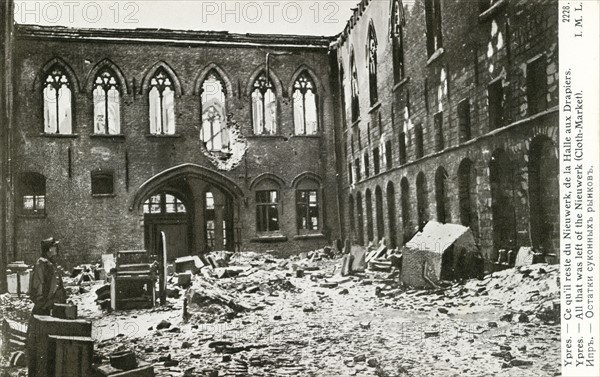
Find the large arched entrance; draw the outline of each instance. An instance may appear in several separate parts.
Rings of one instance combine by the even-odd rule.
[[[161,240],[161,231],[166,237],[167,256],[169,260],[188,255],[197,255],[215,250],[239,250],[239,199],[244,195],[236,184],[225,176],[215,171],[193,164],[184,164],[164,171],[154,176],[139,187],[134,197],[131,210],[138,210],[143,217],[145,248],[151,253],[157,253]]]

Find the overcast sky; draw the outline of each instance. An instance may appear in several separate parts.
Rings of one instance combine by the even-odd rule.
[[[15,0],[15,19],[16,23],[77,27],[100,28],[161,28],[189,30],[206,30],[227,31],[237,33],[260,33],[322,35],[330,36],[340,33],[359,0],[327,1],[323,0],[269,1],[223,0],[215,1],[193,0],[143,0],[139,1],[115,0]]]

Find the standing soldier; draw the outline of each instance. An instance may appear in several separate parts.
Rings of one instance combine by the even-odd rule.
[[[31,276],[30,287],[30,297],[34,304],[32,311],[32,315],[49,315],[54,303],[64,303],[66,300],[66,293],[64,289],[61,273],[56,266],[56,262],[58,255],[58,242],[52,237],[41,241],[41,256],[37,261]]]

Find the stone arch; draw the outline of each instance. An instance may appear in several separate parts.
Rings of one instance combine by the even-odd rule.
[[[546,136],[541,135],[535,137],[530,144],[528,174],[529,185],[530,233],[532,246],[539,250],[556,254],[559,246],[560,211],[559,202],[559,164],[557,147],[553,141]]]
[[[272,173],[264,173],[259,175],[252,180],[250,184],[250,189],[253,190],[261,181],[266,180],[271,180],[277,183],[280,187],[284,187],[285,185],[285,181],[280,177],[279,176]]]
[[[129,209],[132,211],[139,208],[145,199],[154,192],[159,191],[172,181],[180,178],[191,177],[200,178],[208,182],[217,187],[224,192],[232,196],[234,199],[243,198],[244,196],[243,192],[234,181],[224,175],[212,170],[199,165],[189,163],[173,167],[165,170],[149,179],[141,185],[136,191],[131,202]]]
[[[32,91],[42,90],[42,86],[45,80],[45,76],[48,71],[56,65],[62,67],[66,72],[70,80],[72,80],[73,86],[76,92],[81,92],[82,89],[78,78],[75,72],[72,68],[66,61],[59,57],[55,57],[47,62],[38,72],[38,73],[34,79]]]
[[[318,183],[319,187],[322,187],[322,181],[320,176],[315,173],[306,171],[300,174],[295,177],[292,181],[292,187],[297,188],[298,185],[301,181],[306,180],[312,180]]]
[[[441,223],[445,223],[450,222],[450,213],[448,195],[448,174],[446,170],[441,166],[436,170],[435,179],[435,195],[436,201],[437,221]]]
[[[153,75],[157,70],[161,68],[165,70],[172,80],[175,91],[175,95],[180,96],[184,94],[183,88],[180,81],[178,76],[175,71],[171,68],[169,64],[162,60],[157,62],[152,66],[145,71],[140,88],[139,94],[143,94],[148,92],[150,85],[150,81]]]
[[[316,95],[322,98],[322,93],[324,93],[326,89],[322,84],[317,75],[312,68],[305,64],[301,64],[296,70],[292,76],[291,80],[288,85],[287,89],[290,94],[294,93],[293,87],[294,89],[294,84],[297,79],[303,72],[307,72],[308,75],[316,86]]]
[[[284,90],[282,83],[278,76],[271,67],[269,70],[269,78],[274,86],[276,98],[280,99],[287,96]],[[266,69],[264,65],[261,64],[255,68],[249,77],[246,86],[246,95],[251,96],[253,89],[253,85],[258,76],[262,73],[265,73]]]
[[[195,95],[200,95],[202,91],[202,85],[204,81],[208,75],[211,71],[215,71],[222,80],[225,87],[226,95],[228,97],[235,97],[235,90],[231,80],[229,76],[220,66],[215,63],[211,63],[206,66],[200,71],[198,73],[194,82],[193,93]]]
[[[97,63],[89,72],[86,79],[85,90],[92,94],[94,88],[95,78],[99,71],[106,67],[113,71],[117,77],[122,87],[127,94],[131,94],[131,89],[127,80],[124,74],[120,68],[113,62],[110,59],[106,58]]]

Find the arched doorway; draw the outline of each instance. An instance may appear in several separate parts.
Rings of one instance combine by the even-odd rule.
[[[143,215],[145,248],[151,253],[158,253],[161,231],[166,234],[168,260],[172,260],[178,257],[188,255],[197,255],[214,250],[239,250],[240,231],[239,218],[239,200],[243,195],[238,186],[228,178],[217,172],[195,164],[184,164],[164,171],[154,176],[139,187],[134,197],[130,210],[139,210]]]
[[[362,194],[358,191],[356,195],[357,217],[357,232],[358,244],[360,245],[364,245],[364,226],[363,209]]]
[[[390,248],[395,249],[397,245],[396,236],[397,229],[396,228],[396,215],[397,217],[396,208],[395,191],[393,183],[390,181],[387,185],[387,198],[388,218],[389,232],[390,244]]]
[[[371,190],[367,188],[365,195],[365,199],[367,222],[367,241],[373,241],[374,236],[373,227],[373,207]]]
[[[450,222],[450,216],[448,195],[447,182],[448,176],[447,172],[443,167],[439,167],[436,172],[435,177],[435,193],[436,199],[437,221],[441,223],[445,223]]]
[[[428,194],[427,183],[425,175],[422,171],[417,175],[416,182],[416,190],[417,206],[418,226],[421,227],[429,220],[428,207]]]
[[[460,220],[461,224],[465,226],[470,227],[474,234],[478,237],[479,229],[478,224],[477,201],[477,196],[476,187],[477,183],[476,174],[473,163],[470,159],[466,158],[460,162],[458,173],[458,185]]]
[[[410,215],[410,193],[408,179],[404,176],[401,181],[401,213],[402,217],[403,237],[403,243],[408,242],[413,235],[413,231],[411,226]]]
[[[190,254],[190,214],[188,208],[191,208],[187,199],[180,194],[170,191],[164,191],[153,195],[146,199],[143,205],[144,221],[144,237],[146,250],[156,250],[155,246],[160,238],[161,232],[165,233],[167,241],[167,258],[171,260]]]
[[[383,203],[383,196],[381,188],[377,185],[375,190],[376,212],[376,217],[377,235],[378,241],[381,241],[385,236],[384,222]]]

